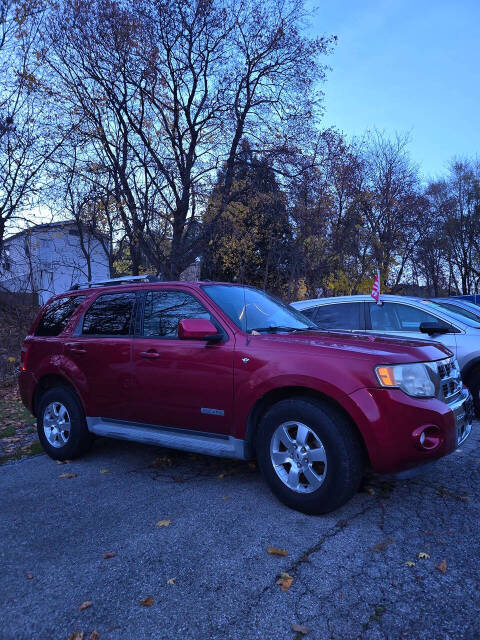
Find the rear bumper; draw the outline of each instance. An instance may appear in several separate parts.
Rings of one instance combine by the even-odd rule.
[[[473,405],[470,393],[464,388],[460,398],[450,405],[436,399],[417,399],[409,397],[399,389],[383,389],[359,389],[349,397],[354,403],[354,418],[363,436],[373,470],[380,473],[396,473],[438,459],[454,451],[469,435],[473,418]],[[422,445],[422,432],[425,441]]]
[[[31,413],[34,414],[34,393],[37,381],[35,377],[32,372],[28,371],[19,371],[18,378],[18,383],[21,400]]]

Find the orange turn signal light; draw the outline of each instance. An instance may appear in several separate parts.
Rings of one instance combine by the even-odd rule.
[[[388,366],[380,366],[376,368],[376,372],[380,382],[383,386],[390,387],[397,386],[395,380],[393,372],[393,368]]]

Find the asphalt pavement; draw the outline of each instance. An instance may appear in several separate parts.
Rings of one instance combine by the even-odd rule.
[[[0,466],[0,640],[66,640],[72,638],[111,640],[241,640],[406,639],[480,639],[480,517],[480,424],[476,423],[471,435],[461,449],[409,479],[368,476],[362,490],[345,507],[327,516],[309,517],[282,506],[269,491],[254,464],[215,459],[124,442],[98,439],[87,458],[61,465],[43,455]],[[286,551],[287,556],[268,553],[269,545]]]

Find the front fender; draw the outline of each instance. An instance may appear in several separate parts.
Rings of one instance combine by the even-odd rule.
[[[247,385],[237,391],[234,402],[234,414],[235,418],[234,433],[235,437],[245,439],[248,421],[257,404],[270,394],[275,392],[296,394],[312,392],[330,398],[352,417],[351,410],[354,404],[347,394],[328,382],[306,375],[278,375],[263,380],[255,386]]]

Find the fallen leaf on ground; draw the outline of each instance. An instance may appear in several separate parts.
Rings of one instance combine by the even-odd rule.
[[[143,606],[149,607],[153,605],[154,603],[154,599],[151,597],[147,597],[140,601],[140,604]]]
[[[291,630],[295,632],[304,635],[308,634],[311,630],[310,628],[304,625],[294,624],[292,624]]]
[[[61,478],[73,478],[77,477],[77,474],[73,473],[63,473],[58,476]]]
[[[62,465],[66,464],[66,461],[62,460],[56,460],[56,464],[58,465]]]
[[[372,487],[367,487],[366,490],[367,493],[371,495],[375,495],[376,492],[375,491]]]
[[[171,585],[175,584],[176,580],[176,578],[171,578],[167,580],[167,584]]]
[[[101,474],[105,474],[110,472],[111,471],[107,468],[103,468],[105,469],[101,469],[100,472]]]
[[[289,553],[285,550],[287,549],[282,549],[272,546],[268,546],[267,550],[269,554],[283,556],[287,556],[288,554]]]
[[[27,573],[26,575],[27,579],[33,579],[34,576],[33,573]]]
[[[415,566],[416,563],[412,561],[406,561],[405,564],[406,566],[411,567]]]
[[[89,638],[89,640],[98,640],[98,639],[100,636],[99,632],[97,630],[93,630],[90,635]]]
[[[429,559],[430,557],[430,555],[428,553],[424,552],[419,552],[418,554],[418,558],[423,559]]]
[[[220,479],[225,477],[226,474],[225,473],[221,473],[217,475],[217,478],[221,478]]]
[[[378,543],[372,547],[372,550],[376,552],[384,551],[388,546],[394,542],[394,538],[392,537],[388,537],[383,541]]]
[[[447,568],[447,563],[445,559],[438,565],[436,565],[436,568],[443,573],[445,573]]]
[[[115,552],[108,552],[103,555],[103,559],[109,559],[115,557]]]
[[[223,498],[221,498],[225,501],[228,501],[229,497],[227,496],[223,496]]]
[[[281,573],[279,578],[276,582],[276,584],[280,586],[282,591],[288,591],[293,581],[293,577],[288,574],[289,573]]]
[[[80,605],[79,608],[80,611],[84,610],[92,606],[92,601],[86,601]]]
[[[157,527],[165,527],[170,525],[171,524],[171,520],[160,520],[162,521],[158,521],[156,524]]]
[[[76,631],[71,634],[68,639],[69,640],[83,640],[84,636],[84,632],[76,630]]]

